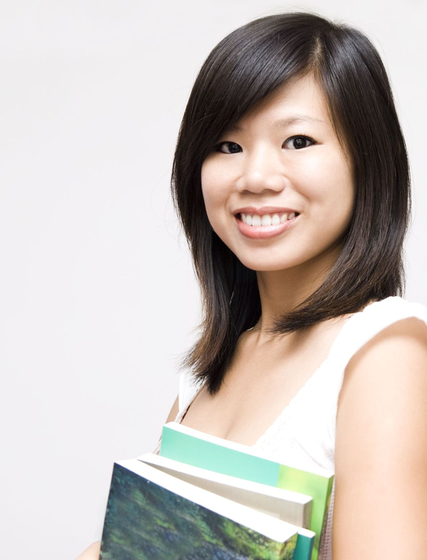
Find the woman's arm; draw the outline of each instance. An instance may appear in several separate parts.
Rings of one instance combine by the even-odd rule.
[[[337,420],[336,459],[336,488],[333,533],[333,560],[395,560],[403,558],[422,560],[426,557],[427,543],[427,421],[427,326],[417,319],[407,319],[390,326],[378,335],[359,352],[349,364],[340,398]]]
[[[95,542],[87,549],[80,555],[78,557],[76,560],[99,560],[100,548],[100,542]]]

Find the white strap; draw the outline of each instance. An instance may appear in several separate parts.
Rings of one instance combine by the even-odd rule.
[[[352,357],[368,342],[383,330],[389,326],[401,320],[413,317],[419,318],[427,324],[427,308],[420,304],[408,302],[400,297],[390,297],[383,300],[373,303],[368,306],[361,312],[354,315],[345,325],[334,343],[329,357],[331,368],[335,371],[342,371],[341,384],[343,380],[344,371]]]

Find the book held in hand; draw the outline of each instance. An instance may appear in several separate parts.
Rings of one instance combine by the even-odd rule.
[[[269,560],[294,560],[298,530],[313,542],[314,534],[310,531],[301,529],[276,517],[275,513],[268,515],[199,486],[197,482],[202,477],[199,469],[180,468],[171,461],[150,454],[140,458],[116,463],[114,467],[103,531],[101,550],[101,560],[164,560],[168,559],[181,560],[242,560],[246,559]],[[208,475],[207,484],[217,488],[230,486],[230,477],[224,477],[225,483],[218,477]],[[251,501],[260,490],[256,483],[249,492]],[[244,493],[245,484],[240,481],[238,491]],[[272,496],[272,503],[277,502],[277,494],[266,492]],[[308,497],[302,497],[298,502],[311,503]],[[282,497],[286,500],[293,495],[285,492]],[[265,510],[265,503],[260,507]]]
[[[160,451],[159,455],[181,462],[220,473],[308,495],[313,498],[310,528],[315,534],[313,547],[312,560],[317,560],[319,551],[319,545],[327,516],[333,484],[333,472],[325,469],[307,470],[288,465],[281,464],[257,452],[250,447],[212,436],[171,421],[163,427]],[[306,555],[306,544],[304,538],[300,534],[295,554],[295,560],[302,560]]]

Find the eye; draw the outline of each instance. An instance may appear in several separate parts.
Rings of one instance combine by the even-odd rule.
[[[232,142],[224,141],[226,142],[221,142],[216,145],[214,149],[215,151],[226,154],[231,154],[238,153],[242,151],[242,149],[238,143]]]
[[[309,147],[316,144],[316,141],[310,137],[303,135],[297,135],[289,138],[284,142],[283,147],[292,150],[297,150]]]

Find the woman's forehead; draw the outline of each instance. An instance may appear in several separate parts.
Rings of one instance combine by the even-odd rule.
[[[242,132],[250,126],[254,121],[266,119],[277,129],[285,128],[297,124],[325,125],[331,126],[329,110],[324,94],[317,81],[311,74],[300,78],[291,80],[276,90],[252,108],[235,123],[227,128],[227,132]]]

